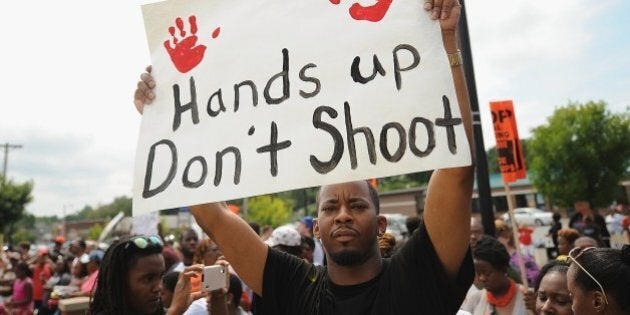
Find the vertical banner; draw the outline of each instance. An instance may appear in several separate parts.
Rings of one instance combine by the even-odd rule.
[[[519,179],[526,178],[526,168],[520,139],[518,135],[517,125],[512,102],[511,100],[490,102],[493,123],[500,168],[504,182],[507,183],[513,182]]]
[[[514,211],[515,206],[513,196],[510,191],[509,183],[526,177],[526,171],[521,143],[518,134],[512,100],[490,102],[493,124],[494,127],[499,164],[505,186],[506,196],[508,203],[508,211],[514,239],[518,240],[518,227],[515,220]],[[516,240],[515,244],[519,268],[523,285],[527,288],[529,287],[528,281],[526,275],[526,270],[520,247],[520,243]]]

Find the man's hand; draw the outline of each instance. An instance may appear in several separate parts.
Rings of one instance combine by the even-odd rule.
[[[445,33],[454,33],[459,19],[462,7],[458,0],[425,0],[424,5],[424,9],[431,12],[431,18],[435,20],[439,19],[442,32]]]
[[[146,66],[146,72],[141,74],[139,82],[138,80],[137,88],[134,94],[134,103],[139,113],[143,113],[144,106],[151,103],[155,97],[153,90],[156,84],[151,74],[152,66]]]

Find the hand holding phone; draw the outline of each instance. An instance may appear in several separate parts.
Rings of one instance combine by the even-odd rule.
[[[203,270],[202,277],[202,291],[207,292],[213,291],[224,288],[227,289],[229,284],[229,272],[227,266],[219,265],[213,265],[211,266],[205,266]]]

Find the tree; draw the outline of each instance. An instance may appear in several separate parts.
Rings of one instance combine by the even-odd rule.
[[[22,242],[26,242],[31,244],[35,242],[37,238],[36,237],[31,231],[23,228],[19,228],[12,236],[12,241],[16,244],[18,244]]]
[[[315,206],[317,191],[318,193],[318,187],[311,187],[307,188],[293,190],[272,194],[270,195],[273,197],[282,199],[290,208],[294,208],[294,211],[301,216],[308,215],[312,215],[316,216],[317,210]]]
[[[131,216],[132,208],[132,198],[125,196],[119,196],[114,199],[110,204],[104,205],[97,208],[94,214],[87,217],[90,218],[98,218],[113,217],[122,211],[125,216]]]
[[[67,221],[71,221],[89,219],[108,218],[112,218],[116,215],[121,211],[123,212],[125,216],[131,216],[132,206],[132,199],[127,196],[119,196],[114,199],[110,204],[100,205],[94,209],[92,206],[87,205],[82,209],[75,214],[71,214],[66,216]]]
[[[569,103],[567,107],[557,108],[546,124],[533,129],[533,135],[528,147],[531,159],[530,166],[533,182],[538,191],[548,197],[558,206],[570,206],[577,200],[589,200],[596,206],[608,206],[613,198],[620,179],[625,175],[630,164],[630,113],[613,114],[606,110],[606,102],[591,102],[585,104]]]
[[[0,178],[0,233],[3,233],[7,227],[12,228],[13,224],[21,219],[25,211],[25,206],[33,200],[31,194],[33,186],[33,182],[27,182],[19,184],[15,184],[10,180],[5,181]],[[12,235],[11,231],[9,231],[9,235]]]
[[[378,180],[378,186],[377,191],[382,192],[420,187],[421,187],[427,184],[432,173],[432,171],[423,171],[425,172],[411,173],[402,175],[380,178]]]
[[[98,240],[103,230],[103,226],[102,226],[99,224],[94,224],[88,231],[87,239],[90,240]]]
[[[248,202],[248,220],[252,220],[261,225],[269,225],[276,227],[281,225],[290,221],[292,213],[290,205],[282,199],[268,195],[251,197]]]

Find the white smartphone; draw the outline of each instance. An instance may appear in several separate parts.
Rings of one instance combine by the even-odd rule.
[[[223,288],[228,288],[229,282],[229,272],[226,266],[220,265],[213,265],[211,266],[205,266],[203,270],[202,277],[202,289],[204,292],[208,292]]]

